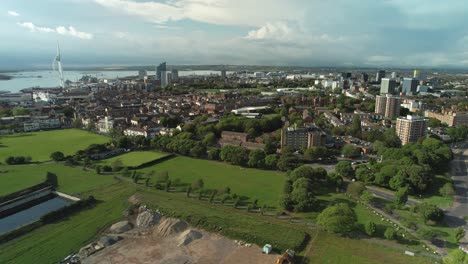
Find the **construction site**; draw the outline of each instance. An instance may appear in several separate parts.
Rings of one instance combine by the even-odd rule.
[[[256,245],[229,239],[220,235],[211,233],[191,227],[185,222],[176,219],[163,216],[157,211],[153,211],[144,206],[140,206],[133,212],[128,212],[127,220],[116,223],[110,227],[100,239],[84,247],[77,253],[66,258],[62,263],[107,264],[131,263],[135,264],[154,263],[168,264],[175,263],[193,264],[197,263],[210,264],[236,264],[241,263],[274,264],[293,263],[293,252],[287,252],[282,255],[275,253],[266,245],[262,248]]]

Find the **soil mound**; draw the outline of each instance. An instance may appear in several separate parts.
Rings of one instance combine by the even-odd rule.
[[[153,237],[166,237],[182,232],[188,228],[189,226],[187,223],[174,218],[163,218],[160,223],[157,227],[153,232]]]

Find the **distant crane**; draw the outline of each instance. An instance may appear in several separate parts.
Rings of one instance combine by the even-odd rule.
[[[57,41],[57,54],[53,61],[52,66],[53,71],[55,71],[57,70],[59,75],[60,81],[60,87],[63,88],[64,88],[64,83],[63,72],[61,62],[61,55],[59,43]],[[56,70],[56,66],[57,64],[57,68]]]

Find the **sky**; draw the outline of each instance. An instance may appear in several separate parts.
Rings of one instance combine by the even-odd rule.
[[[138,65],[154,65],[166,60],[169,64],[233,64],[252,65],[382,67],[386,66],[409,67],[468,67],[468,6],[464,0],[290,0],[73,0],[1,0],[0,5],[0,25],[2,37],[0,43],[0,68],[33,67],[44,67],[50,65],[56,53],[57,41],[61,45],[63,66]]]

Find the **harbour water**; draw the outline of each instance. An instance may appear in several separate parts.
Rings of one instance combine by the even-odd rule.
[[[0,219],[0,235],[8,232],[20,227],[34,222],[40,219],[40,217],[50,212],[54,211],[71,204],[71,202],[60,197],[56,197],[29,208],[21,211],[15,214],[8,216],[4,218]]]
[[[3,91],[17,92],[22,89],[33,87],[57,87],[59,84],[59,80],[58,73],[51,70],[43,70],[39,71],[29,71],[9,72],[1,73],[1,74],[13,77],[9,80],[0,80],[0,90]],[[111,79],[121,77],[134,76],[138,76],[138,71],[126,71],[107,70],[103,71],[63,71],[64,80],[69,80],[75,82],[79,80],[82,76],[87,75],[101,79]],[[201,76],[210,75],[220,75],[220,71],[201,70],[199,71],[185,70],[187,71],[179,71],[179,76],[186,76],[197,75]],[[147,75],[155,75],[155,71],[148,71]]]

